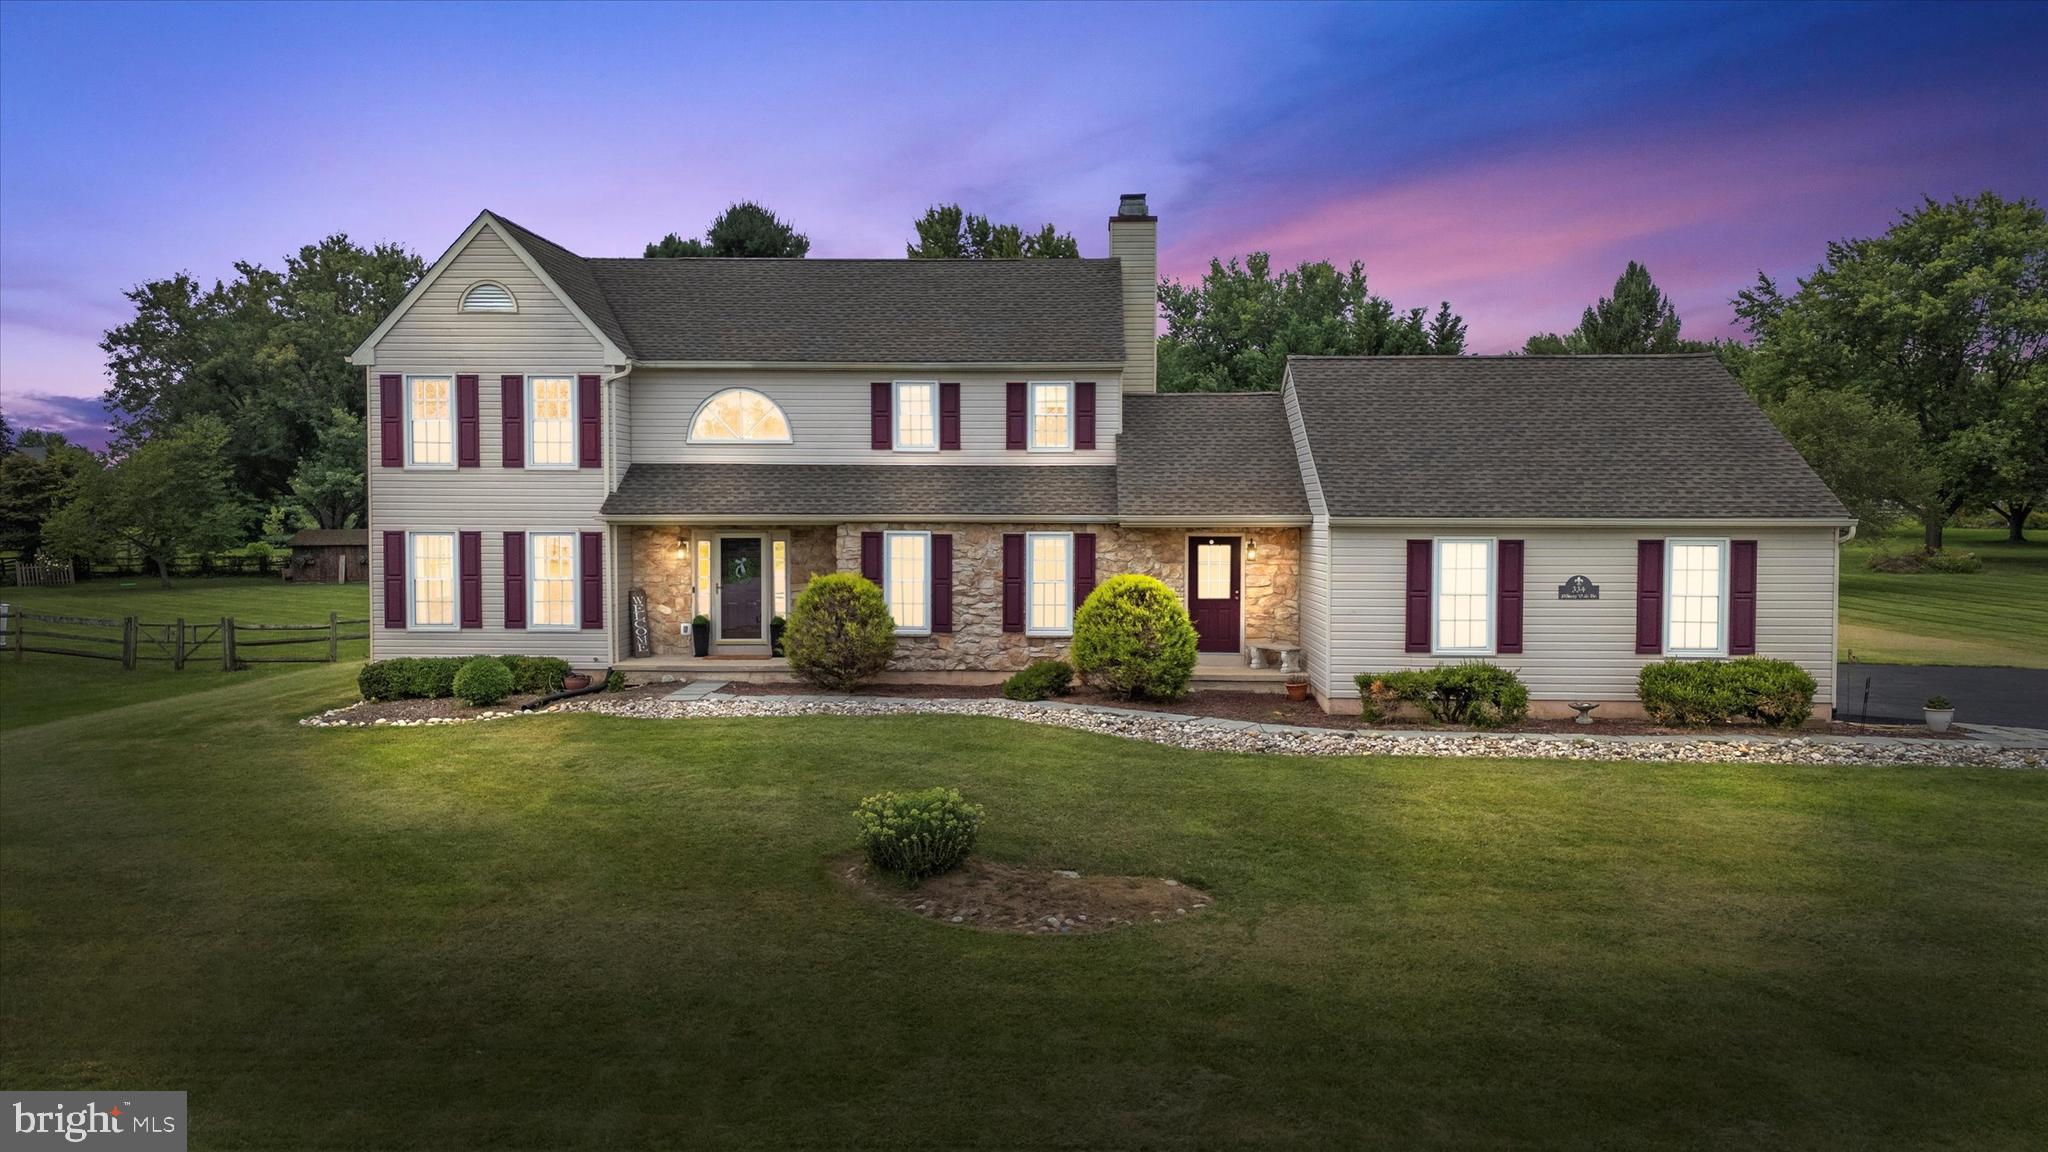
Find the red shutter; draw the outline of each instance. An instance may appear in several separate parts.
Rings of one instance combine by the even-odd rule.
[[[482,533],[473,531],[459,532],[460,627],[464,629],[479,629],[483,626],[482,563]]]
[[[1496,632],[1496,651],[1501,654],[1520,654],[1523,649],[1524,586],[1524,540],[1500,540],[1497,544],[1497,573],[1496,596],[1499,617]]]
[[[1092,533],[1076,533],[1073,537],[1073,571],[1074,575],[1073,604],[1077,611],[1096,587],[1096,535]]]
[[[892,384],[885,382],[871,383],[871,449],[878,451],[890,451],[893,445],[893,431],[891,411],[892,399]]]
[[[526,625],[527,592],[526,587],[526,534],[522,532],[508,532],[503,534],[504,587],[503,592],[504,626],[508,629],[524,629]]]
[[[1091,382],[1079,382],[1074,385],[1075,445],[1078,450],[1093,450],[1096,446],[1096,385]]]
[[[457,463],[459,468],[480,468],[479,376],[474,375],[457,375],[456,380]]]
[[[883,534],[878,531],[864,531],[861,535],[861,573],[864,578],[879,586],[883,580]]]
[[[931,538],[932,610],[932,631],[939,633],[953,632],[953,537],[949,534],[934,534]]]
[[[586,630],[602,629],[604,625],[603,599],[603,534],[598,532],[582,532],[580,536],[580,551],[581,627]]]
[[[1755,540],[1736,540],[1731,542],[1730,605],[1729,651],[1734,656],[1754,655],[1756,651],[1756,630],[1758,546]]]
[[[400,375],[379,375],[379,400],[381,465],[385,467],[403,467],[403,381]]]
[[[1662,633],[1664,557],[1664,541],[1660,540],[1638,540],[1636,619],[1636,654],[1657,655],[1663,652]]]
[[[958,382],[941,382],[939,386],[939,416],[940,450],[957,451],[961,449],[961,386]]]
[[[1006,450],[1023,450],[1027,448],[1026,425],[1026,400],[1027,384],[1023,382],[1008,382],[1006,386]]]
[[[383,532],[383,565],[384,627],[391,629],[404,629],[407,623],[406,568],[406,534],[400,530]]]
[[[1410,539],[1406,543],[1405,651],[1411,653],[1428,653],[1431,646],[1431,623],[1430,616],[1432,581],[1433,543],[1427,539]]]
[[[596,375],[579,375],[578,380],[579,468],[597,468],[602,466],[602,406],[600,377]],[[601,622],[597,624],[586,623],[586,627],[601,627]]]
[[[525,388],[523,375],[503,375],[501,379],[501,464],[505,469],[523,469]]]
[[[1011,533],[1003,535],[1002,602],[1002,631],[1007,632],[1023,632],[1025,619],[1024,606],[1024,535]]]

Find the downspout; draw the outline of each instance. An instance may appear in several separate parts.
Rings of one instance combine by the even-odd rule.
[[[620,551],[616,544],[617,526],[607,523],[604,532],[604,544],[607,579],[603,594],[607,607],[606,619],[609,625],[607,643],[608,661],[620,658],[619,637],[624,634],[618,626],[624,606],[615,592],[622,586],[624,574],[620,567]],[[616,371],[601,375],[601,390],[607,415],[613,418],[605,421],[603,432],[609,443],[603,452],[605,500],[616,490],[617,445],[615,435],[617,401],[614,383],[632,373],[633,365],[630,360]]]

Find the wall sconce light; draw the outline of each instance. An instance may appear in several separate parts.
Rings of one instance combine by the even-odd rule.
[[[679,561],[687,561],[689,557],[689,541],[687,536],[679,532],[675,552],[675,559]]]
[[[1256,541],[1248,538],[1247,540],[1246,559],[1252,561],[1256,561]]]

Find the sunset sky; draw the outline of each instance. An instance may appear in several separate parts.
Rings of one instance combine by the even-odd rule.
[[[1210,258],[1267,249],[1279,260],[1363,260],[1374,289],[1404,307],[1448,301],[1469,320],[1474,351],[1514,349],[1533,331],[1566,329],[1630,259],[1643,260],[1678,305],[1688,337],[1730,333],[1729,297],[1761,270],[1786,278],[1812,269],[1829,240],[1877,232],[1923,196],[2048,194],[2048,5],[1252,6],[354,6],[36,5],[0,4],[0,403],[15,426],[59,427],[94,441],[103,378],[99,333],[127,317],[123,289],[183,270],[211,280],[337,231],[437,256],[481,207],[494,209],[586,255],[631,255],[668,230],[695,234],[732,199],[759,199],[811,235],[813,256],[898,256],[925,206],[948,201],[1029,227],[1050,219],[1100,256],[1118,193],[1145,190],[1160,221],[1163,274],[1193,279]]]

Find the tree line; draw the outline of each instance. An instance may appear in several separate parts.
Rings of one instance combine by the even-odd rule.
[[[1859,519],[1878,527],[1909,514],[1926,525],[1926,547],[1940,548],[1943,526],[1961,511],[1988,510],[2005,519],[2014,540],[2048,497],[2048,224],[2038,203],[1986,194],[1914,207],[1881,236],[1829,243],[1822,263],[1788,292],[1764,275],[1731,301],[1749,340],[1686,340],[1675,306],[1634,260],[1568,333],[1532,333],[1521,355],[1705,352],[1716,354]],[[166,574],[172,556],[260,539],[275,545],[300,527],[349,527],[364,521],[366,448],[363,376],[345,358],[424,275],[425,261],[399,245],[360,246],[338,233],[286,257],[281,270],[239,262],[234,277],[205,286],[185,273],[128,290],[133,318],[104,334],[114,441],[102,455],[38,429],[15,435],[0,413],[0,552],[91,559],[132,548]],[[1461,355],[1467,324],[1449,305],[1402,308],[1371,290],[1362,264],[1311,260],[1277,270],[1265,252],[1213,260],[1197,282],[1160,281],[1159,387],[1165,391],[1275,390],[1288,355]],[[939,204],[911,222],[911,259],[1077,259],[1076,240],[1049,223],[1032,228]],[[810,238],[763,206],[743,200],[717,215],[699,238],[670,233],[645,246],[646,258],[804,258]]]

